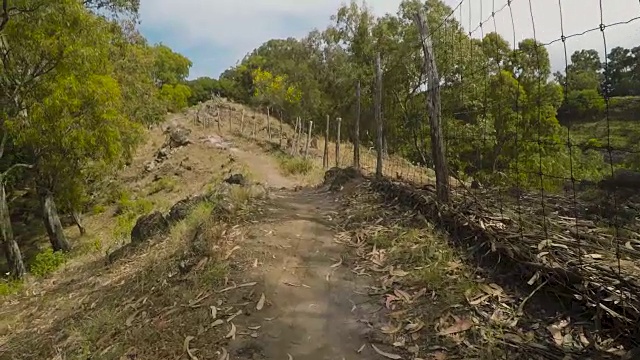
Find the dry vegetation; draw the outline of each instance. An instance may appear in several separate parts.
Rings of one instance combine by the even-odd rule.
[[[533,280],[526,284],[530,277],[504,255],[504,263],[489,249],[483,249],[484,242],[465,231],[456,232],[442,223],[447,215],[434,223],[420,205],[410,201],[398,192],[379,184],[365,182],[344,201],[343,231],[337,239],[353,249],[352,272],[376,279],[378,286],[372,289],[371,294],[382,297],[381,308],[388,315],[388,323],[379,329],[400,356],[409,353],[416,358],[447,359],[503,359],[507,358],[548,359],[582,359],[633,358],[633,352],[627,352],[610,336],[615,334],[598,329],[579,308],[566,308],[571,303],[560,298],[556,287],[546,285],[552,280]]]

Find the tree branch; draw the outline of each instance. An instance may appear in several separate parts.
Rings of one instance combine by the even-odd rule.
[[[6,130],[3,134],[3,136],[0,145],[0,160],[3,157],[6,144],[8,137]]]
[[[0,173],[0,178],[3,181],[6,176],[12,171],[19,168],[25,168],[30,169],[34,167],[34,165],[18,163],[11,166],[4,172],[1,175]]]

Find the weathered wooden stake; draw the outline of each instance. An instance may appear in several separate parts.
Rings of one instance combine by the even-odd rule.
[[[257,119],[255,111],[253,113],[253,138],[256,139],[257,133]]]
[[[329,153],[328,149],[329,143],[330,119],[330,115],[326,115],[326,127],[324,137],[324,144],[323,163],[323,167],[324,169],[328,169],[329,165],[329,161],[328,159]]]
[[[336,132],[335,161],[336,167],[340,167],[340,152],[341,132],[341,120],[343,120],[339,117],[335,120],[337,120]]]
[[[299,147],[301,143],[304,129],[304,124],[301,118],[299,118],[300,126],[298,130],[297,138],[296,143],[296,154],[299,154]]]
[[[221,120],[222,122],[221,114],[222,110],[219,106],[218,108],[217,117],[217,121],[218,133],[221,134]]]
[[[232,109],[228,109],[228,113],[229,127],[230,133],[232,130]]]
[[[445,203],[449,201],[449,177],[448,168],[446,160],[441,125],[440,81],[426,18],[419,12],[417,12],[414,19],[419,31],[422,44],[422,48],[424,57],[424,72],[428,78],[428,95],[426,103],[430,121],[430,129],[432,153],[434,161],[436,176],[436,187],[438,200]]]
[[[376,58],[376,70],[375,105],[375,119],[377,127],[377,135],[376,148],[377,152],[376,173],[376,177],[382,177],[383,173],[382,155],[383,149],[383,143],[382,139],[383,133],[383,124],[381,111],[382,95],[382,75],[380,53],[377,53]]]
[[[267,124],[268,140],[271,141],[272,137],[271,129],[270,116],[270,109],[271,108],[267,107]]]
[[[245,109],[242,110],[241,119],[241,128],[240,130],[241,134],[244,134],[244,127],[245,113]]]
[[[291,147],[289,150],[290,155],[293,156],[297,145],[296,144],[296,136],[298,131],[299,123],[299,119],[297,116],[294,128],[294,134],[292,139],[291,140]]]
[[[361,105],[361,86],[359,80],[356,87],[356,115],[354,123],[354,127],[353,144],[354,148],[353,153],[353,165],[355,169],[360,169],[360,127]]]
[[[306,142],[304,156],[305,160],[308,156],[308,154],[311,137],[313,125],[313,121],[309,121],[309,125],[308,129]]]
[[[279,119],[280,130],[279,145],[281,149],[283,145],[283,138],[284,134],[283,129],[283,124],[282,111],[280,111],[279,114]]]

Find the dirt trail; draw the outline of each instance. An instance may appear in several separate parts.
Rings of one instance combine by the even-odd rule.
[[[321,360],[326,359],[370,359],[375,357],[368,345],[360,355],[356,351],[368,341],[369,330],[364,319],[371,316],[373,305],[365,294],[367,283],[362,279],[356,278],[350,271],[339,264],[344,249],[333,241],[332,218],[335,214],[335,203],[332,196],[321,190],[304,190],[299,192],[280,191],[268,210],[268,220],[256,226],[253,230],[259,235],[250,246],[262,253],[261,263],[250,276],[262,286],[269,306],[253,319],[267,319],[259,323],[262,327],[258,338],[232,343],[231,353],[240,359],[287,359],[290,354],[295,359]]]
[[[366,294],[368,284],[366,279],[356,277],[342,263],[345,248],[334,241],[333,221],[337,213],[337,203],[333,194],[321,189],[291,190],[296,182],[280,175],[274,160],[265,155],[242,150],[235,150],[238,159],[246,164],[256,177],[277,188],[285,187],[290,189],[275,190],[265,210],[266,217],[247,231],[252,234],[243,244],[257,260],[257,266],[243,275],[250,281],[256,281],[267,300],[264,309],[247,318],[237,319],[239,328],[251,329],[260,326],[256,339],[244,336],[230,343],[231,359],[290,359],[289,355],[294,359],[322,360],[327,359],[373,359],[377,356],[368,344],[371,336],[367,318],[371,318],[377,307]],[[356,352],[367,343],[361,353]]]
[[[237,148],[230,149],[239,161],[247,165],[251,173],[266,184],[268,186],[276,188],[291,188],[295,186],[296,182],[282,175],[278,170],[278,165],[274,159],[264,154],[260,154]]]

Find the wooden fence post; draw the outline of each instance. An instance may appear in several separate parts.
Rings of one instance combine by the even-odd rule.
[[[436,187],[438,200],[445,203],[449,201],[449,177],[448,168],[445,155],[441,124],[440,82],[431,40],[427,23],[426,17],[419,12],[417,12],[414,19],[419,31],[421,40],[424,59],[423,67],[428,79],[427,99],[426,103],[430,121],[430,129],[432,153],[436,175]]]
[[[323,165],[324,169],[328,169],[329,165],[329,158],[328,160],[329,153],[328,149],[329,143],[328,145],[329,140],[330,122],[330,117],[328,114],[326,117],[326,128],[324,136],[324,148],[323,161]]]
[[[221,123],[222,119],[221,114],[222,110],[221,107],[218,107],[217,118],[217,123],[218,133],[221,134]]]
[[[308,156],[308,154],[311,137],[313,125],[313,121],[310,121],[308,130],[306,142],[304,156],[305,160]]]
[[[298,117],[296,117],[296,120],[294,128],[294,134],[292,139],[291,140],[291,147],[289,150],[290,155],[292,156],[294,155],[294,151],[296,147],[295,140],[296,142],[296,135],[298,131],[299,122],[298,121]]]
[[[257,135],[257,120],[255,110],[253,113],[253,138],[256,139]]]
[[[228,110],[229,126],[230,133],[232,130],[232,110],[230,107]]]
[[[270,114],[270,109],[271,108],[267,107],[267,124],[268,140],[271,141],[272,137],[271,131]]]
[[[340,152],[341,132],[341,123],[342,119],[339,117],[335,120],[337,120],[336,133],[336,142],[335,161],[336,167],[340,167]]]
[[[382,75],[380,53],[377,53],[376,58],[376,76],[375,99],[375,119],[377,127],[377,138],[376,145],[377,151],[376,174],[377,177],[382,177],[383,173],[382,155],[383,149],[383,143],[382,139],[383,133],[383,126],[381,110],[382,96]]]
[[[283,135],[284,137],[283,128],[283,124],[282,111],[280,111],[279,113],[280,117],[279,115],[280,134],[279,145],[281,149],[283,145]]]
[[[301,144],[304,126],[303,127],[303,122],[301,118],[299,116],[299,120],[300,126],[298,130],[297,138],[296,143],[296,154],[299,154],[299,148]]]
[[[361,86],[359,80],[356,87],[356,115],[354,124],[353,147],[354,145],[353,156],[353,165],[355,169],[360,169],[360,127],[361,105]]]
[[[242,109],[241,120],[241,128],[240,130],[241,134],[244,134],[244,127],[245,113],[245,109]]]

